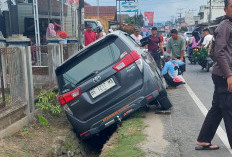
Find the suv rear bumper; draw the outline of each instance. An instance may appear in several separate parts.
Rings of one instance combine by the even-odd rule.
[[[80,121],[72,115],[70,113],[66,112],[67,117],[73,126],[77,134],[78,135],[79,135],[81,139],[87,139],[96,134],[115,123],[119,122],[127,117],[136,111],[143,106],[144,106],[155,100],[160,94],[159,90],[156,90],[151,93],[150,94],[143,97],[140,97],[134,100],[134,101],[127,105],[123,105],[122,108],[121,108],[103,119],[98,120],[98,121],[91,126],[87,123],[89,122],[82,122]],[[83,132],[82,128],[90,128]],[[97,116],[93,118],[96,120],[99,117]],[[86,126],[88,125],[89,127]]]

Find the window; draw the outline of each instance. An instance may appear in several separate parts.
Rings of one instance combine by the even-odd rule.
[[[115,37],[111,37],[110,39],[107,39],[103,41],[104,42],[93,46],[86,50],[83,55],[80,56],[75,58],[71,61],[66,64],[70,64],[68,65],[64,65],[63,67],[63,71],[61,75],[58,75],[59,86],[62,87],[59,89],[62,89],[62,93],[68,92],[76,87],[76,85],[87,79],[97,72],[98,70],[98,72],[102,70],[115,63],[119,58],[121,54],[122,53],[126,51],[129,52],[128,48],[119,38]]]

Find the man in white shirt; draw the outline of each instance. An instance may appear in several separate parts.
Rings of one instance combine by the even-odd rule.
[[[136,28],[138,27],[134,28],[134,34],[131,35],[132,38],[140,45],[141,44],[140,41],[143,37],[140,35],[140,32],[138,28]]]
[[[213,37],[210,33],[209,29],[207,28],[203,30],[204,39],[202,44],[202,48],[207,48],[207,47],[212,39],[213,39]]]

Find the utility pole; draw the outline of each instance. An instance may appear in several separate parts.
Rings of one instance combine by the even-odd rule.
[[[84,0],[80,0],[79,2],[78,15],[79,15],[78,20],[78,28],[79,26],[78,33],[78,37],[79,41],[78,41],[80,46],[82,46],[84,43]]]
[[[39,21],[38,8],[38,4],[37,0],[33,0],[33,4],[34,20],[35,32],[36,46],[40,46],[40,34]],[[41,51],[38,51],[37,56],[38,60],[37,64],[40,65],[41,65]]]
[[[180,8],[176,10],[180,11],[176,13],[180,16],[177,16],[180,18],[177,19],[177,23],[181,24],[182,12],[183,8]]]
[[[97,0],[97,19],[99,22],[99,0]]]
[[[176,14],[180,14],[179,15],[180,20],[182,17],[182,12],[183,8],[180,9],[180,8],[176,10],[180,11]]]
[[[211,23],[212,9],[212,0],[209,0],[209,10],[208,23],[210,24]]]
[[[62,0],[61,5],[61,18],[62,16],[61,21],[61,30],[64,30],[64,0]]]

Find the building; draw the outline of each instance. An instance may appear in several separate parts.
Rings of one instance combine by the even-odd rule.
[[[127,14],[118,14],[117,17],[117,21],[120,23],[125,23],[125,20],[131,17]]]
[[[2,11],[1,13],[0,19],[3,19],[0,23],[2,26],[0,28],[4,35],[4,37],[8,37],[12,35],[13,34],[22,34],[26,36],[32,40],[34,43],[35,41],[35,36],[34,17],[32,0],[18,0],[16,4],[14,5],[10,5],[9,9],[7,10]],[[64,20],[64,26],[63,30],[65,30],[68,34],[68,35],[73,37],[77,37],[78,31],[77,26],[78,20],[77,22],[78,18],[77,8],[64,4],[63,7],[63,17],[61,13],[62,3],[56,0],[38,0],[38,7],[39,21],[41,41],[42,45],[46,43],[45,36],[47,27],[50,19],[54,19],[56,22],[61,24],[61,21],[62,17]]]
[[[97,14],[98,8],[98,6],[92,6],[86,3],[85,4],[84,8],[85,10],[85,19],[95,19],[97,20],[99,18],[99,20],[103,26],[105,30],[108,30],[109,26],[109,21],[115,20],[116,12],[116,7],[114,6],[99,6],[99,17],[98,16],[98,12]]]
[[[222,0],[212,0],[211,3],[211,15],[210,12],[210,3],[209,3],[206,5],[204,5],[200,6],[200,8],[199,13],[198,13],[200,17],[200,22],[199,20],[200,25],[202,23],[206,23],[214,21],[218,17],[225,15],[224,10],[224,1]]]

